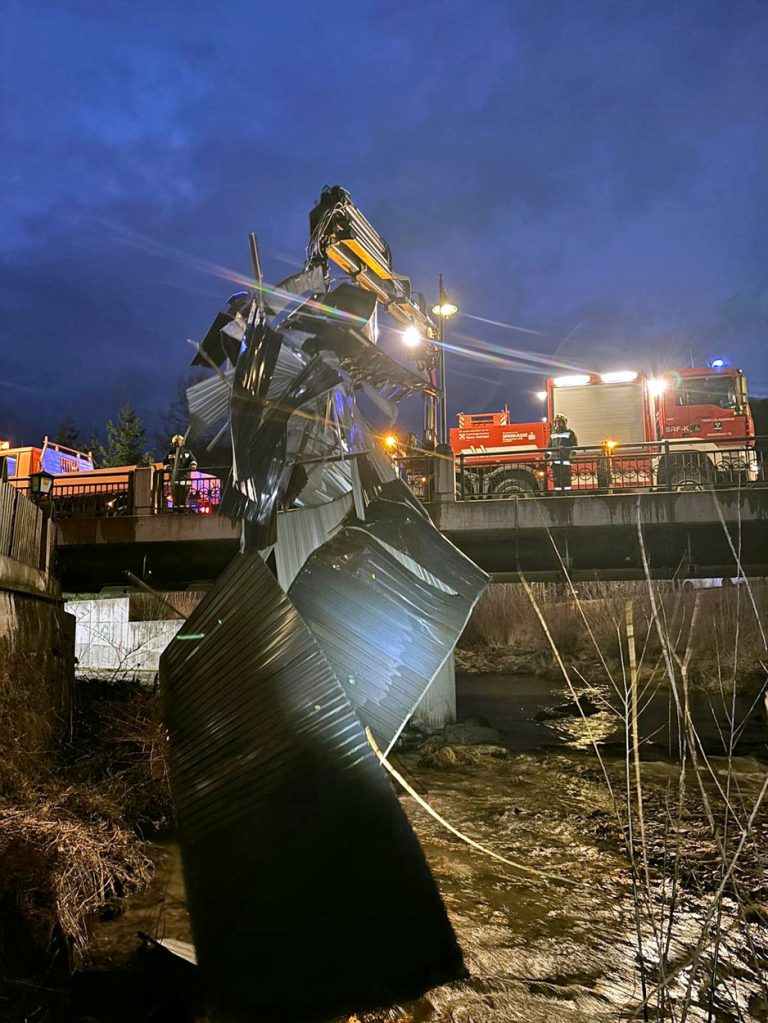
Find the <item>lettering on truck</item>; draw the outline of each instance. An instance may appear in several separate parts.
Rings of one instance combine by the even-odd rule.
[[[527,433],[515,431],[506,431],[502,433],[502,442],[536,441],[535,433],[530,432]]]

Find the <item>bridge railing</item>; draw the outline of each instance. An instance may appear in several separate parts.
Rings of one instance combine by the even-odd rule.
[[[172,472],[164,469],[155,471],[155,509],[156,513],[181,512],[200,514],[211,514],[216,512],[221,501],[224,486],[230,471],[230,467],[210,468],[204,472],[196,471],[180,478],[176,484],[172,483]]]
[[[421,455],[398,457],[395,461],[398,477],[408,486],[411,491],[419,500],[427,502],[431,500],[433,485],[433,453],[426,453]]]
[[[83,517],[90,518],[130,514],[133,506],[133,486],[134,474],[133,470],[119,472],[112,472],[102,478],[95,478],[89,475],[85,480],[78,479],[79,474],[74,473],[63,477],[56,477],[53,484],[51,496],[57,518]],[[10,484],[17,490],[27,494],[31,492],[29,477],[14,477]]]
[[[669,491],[762,486],[768,485],[768,437],[758,437],[745,444],[725,447],[709,439],[653,442],[629,445],[578,446],[566,454],[544,449],[507,456],[460,453],[456,458],[456,496],[458,500],[480,500],[568,493],[598,494],[645,491]]]

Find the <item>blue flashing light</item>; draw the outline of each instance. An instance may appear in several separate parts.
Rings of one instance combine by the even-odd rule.
[[[708,363],[709,368],[718,369],[724,368],[730,364],[727,359],[719,357],[711,360]]]

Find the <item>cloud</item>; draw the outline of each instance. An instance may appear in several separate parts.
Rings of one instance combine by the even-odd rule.
[[[392,245],[397,268],[431,294],[439,271],[465,311],[542,330],[552,340],[530,339],[535,349],[587,359],[630,358],[650,363],[662,353],[702,352],[726,342],[759,388],[768,388],[761,345],[765,326],[762,257],[766,227],[766,42],[768,14],[760,4],[630,5],[447,0],[414,5],[402,17],[377,4],[229,5],[223,12],[205,3],[28,5],[12,0],[5,15],[4,91],[12,97],[5,127],[2,324],[7,383],[47,389],[51,400],[39,408],[8,385],[0,396],[0,426],[48,432],[66,412],[100,423],[128,398],[150,416],[167,402],[188,359],[186,336],[200,337],[230,286],[201,267],[205,261],[247,273],[246,233],[256,229],[272,280],[302,260],[309,211],[324,183],[343,183]],[[473,363],[458,359],[452,406],[517,404],[528,416],[531,379],[513,374],[473,385]],[[487,325],[486,340],[512,344],[509,333]]]

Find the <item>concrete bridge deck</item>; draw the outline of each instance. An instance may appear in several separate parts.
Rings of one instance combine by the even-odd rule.
[[[638,529],[639,522],[651,574],[660,577],[737,575],[735,551],[739,551],[745,573],[753,575],[768,575],[768,488],[653,493],[535,497],[476,501],[447,500],[427,504],[435,525],[485,570],[502,579],[522,571],[531,579],[563,578],[563,563],[575,578],[632,579],[645,573]],[[167,513],[63,520],[58,528],[58,557],[64,589],[70,592],[94,591],[106,585],[124,585],[126,569],[160,587],[179,588],[215,579],[239,547],[238,531],[227,520],[214,515]],[[289,511],[286,520],[302,512]]]
[[[436,526],[479,565],[498,577],[522,571],[531,578],[562,578],[563,564],[575,578],[632,579],[645,575],[639,528],[650,572],[657,577],[736,575],[736,550],[746,574],[761,575],[768,573],[768,489],[736,489],[628,494],[588,495],[440,503],[428,506]]]

